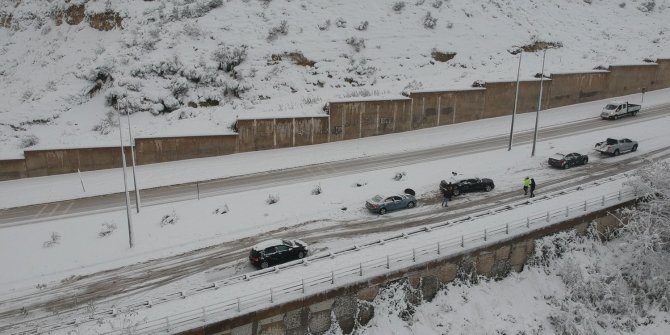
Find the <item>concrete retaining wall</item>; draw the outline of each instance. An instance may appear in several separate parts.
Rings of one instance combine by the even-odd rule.
[[[372,303],[380,291],[392,283],[403,285],[408,302],[413,305],[432,300],[443,286],[458,278],[477,281],[479,276],[494,278],[504,278],[512,271],[521,272],[535,249],[535,241],[558,232],[573,229],[582,234],[586,232],[589,222],[598,221],[598,230],[604,232],[608,229],[619,226],[621,222],[616,211],[620,208],[635,205],[632,201],[548,227],[502,242],[465,253],[415,265],[411,267],[400,269],[360,282],[312,294],[300,299],[276,305],[266,309],[240,315],[230,319],[212,323],[179,334],[186,335],[232,335],[243,334],[247,335],[324,334],[336,323],[342,330],[344,334],[350,334],[358,327],[365,326],[374,316],[375,311]]]
[[[322,116],[289,118],[245,119],[236,122],[237,135],[187,136],[181,137],[140,138],[135,140],[138,164],[146,164],[223,155],[244,152],[306,145],[354,139],[501,116],[510,115],[513,109],[516,86],[515,81],[485,83],[485,88],[470,88],[461,90],[412,92],[408,97],[330,102],[328,115]],[[605,71],[552,74],[551,79],[544,81],[542,109],[553,108],[639,92],[643,89],[652,90],[670,87],[670,59],[660,59],[655,63],[636,65],[612,65]],[[25,160],[12,160],[0,161],[0,181],[20,178],[58,174],[121,167],[120,151],[113,148],[89,148],[46,150],[29,150],[24,152]],[[536,111],[538,102],[539,80],[525,80],[520,82],[517,112],[522,113]]]

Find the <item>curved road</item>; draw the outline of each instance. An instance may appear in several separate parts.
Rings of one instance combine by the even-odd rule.
[[[200,182],[199,185],[201,197],[207,197],[241,192],[265,187],[285,185],[294,183],[396,167],[468,154],[505,148],[508,142],[508,135],[497,136],[439,147],[415,151],[346,160],[246,175]],[[69,217],[120,210],[125,206],[125,197],[123,192],[108,195],[6,209],[0,210],[0,228],[24,224],[48,221],[58,217]],[[144,206],[174,202],[196,198],[196,183],[182,184],[141,190],[141,198]],[[538,141],[584,133],[612,126],[612,121],[604,121],[597,117],[543,128],[538,131]],[[646,109],[635,117],[624,118],[616,121],[615,126],[646,121],[665,116],[670,112],[670,103]],[[532,131],[515,133],[515,144],[523,144],[532,142]],[[131,191],[132,200],[135,197]]]

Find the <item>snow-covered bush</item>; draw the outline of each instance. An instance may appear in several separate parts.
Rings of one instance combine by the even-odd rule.
[[[39,139],[36,135],[32,134],[22,136],[20,146],[22,149],[34,146],[38,144],[39,143]]]
[[[363,31],[367,30],[368,26],[369,26],[369,22],[368,21],[364,21],[359,24],[359,25],[355,27],[356,30]]]
[[[434,18],[429,10],[424,17],[423,20],[423,24],[424,28],[428,29],[432,29],[436,26],[437,22],[437,18]]]
[[[314,195],[320,195],[322,192],[322,188],[320,184],[318,184],[312,189],[311,194]]]
[[[287,35],[288,33],[288,24],[286,20],[282,20],[278,26],[273,27],[268,31],[268,35],[265,39],[269,42],[271,42],[277,39],[279,35]]]
[[[399,2],[395,2],[392,6],[392,8],[394,11],[399,13],[400,12],[405,8],[406,4],[404,1],[397,1]]]
[[[174,210],[169,214],[167,214],[162,217],[160,223],[160,227],[163,227],[167,225],[173,225],[177,223],[179,219],[177,215],[175,210]]]
[[[212,55],[212,59],[218,64],[218,69],[228,72],[232,71],[235,67],[242,63],[247,57],[247,45],[233,46],[227,45],[218,48],[214,51]]]
[[[113,110],[109,110],[105,113],[105,117],[101,120],[99,124],[95,125],[92,130],[97,132],[102,135],[106,135],[110,133],[112,129],[118,126],[117,113]]]
[[[117,229],[117,225],[115,223],[111,222],[112,223],[107,222],[102,224],[101,230],[98,235],[100,237],[106,237],[110,235]]]
[[[398,172],[397,171],[393,178],[395,181],[399,181],[403,179],[406,175],[406,172],[402,171]]]
[[[443,1],[441,0],[437,0],[435,1],[431,4],[434,8],[438,9],[443,5]]]
[[[412,91],[415,91],[423,88],[423,83],[415,80],[413,80],[405,86],[402,91],[401,94],[405,96],[409,96]]]
[[[266,204],[271,205],[279,202],[280,199],[278,195],[269,194],[267,199],[266,200]]]
[[[228,208],[227,204],[222,205],[224,206],[215,209],[213,213],[214,214],[216,215],[220,215],[225,214],[229,212],[229,208]]]
[[[169,88],[172,94],[175,98],[180,99],[184,97],[188,94],[189,88],[189,84],[187,79],[182,77],[174,77],[170,83],[170,84]]]
[[[322,31],[325,31],[329,29],[331,24],[331,22],[328,18],[324,23],[320,24],[317,25],[318,29]]]
[[[641,3],[637,8],[641,11],[645,13],[648,13],[653,11],[656,5],[655,1],[653,0],[649,0]]]
[[[183,29],[184,33],[188,36],[193,38],[197,38],[201,36],[202,34],[202,30],[198,24],[194,22],[188,22],[184,24]]]
[[[336,27],[341,28],[346,28],[347,21],[343,18],[342,17],[338,17],[335,23]]]
[[[346,39],[346,43],[351,46],[353,47],[356,52],[360,52],[361,49],[365,48],[365,40],[362,38],[350,37]]]
[[[52,232],[50,236],[50,240],[46,241],[43,243],[43,247],[48,248],[52,247],[58,244],[60,244],[59,243],[61,239],[61,235],[57,232]]]

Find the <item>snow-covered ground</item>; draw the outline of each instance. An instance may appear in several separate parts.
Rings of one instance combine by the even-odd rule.
[[[522,178],[530,174],[538,181],[540,195],[543,182],[567,175],[571,172],[546,168],[546,156],[558,151],[591,152],[592,143],[609,136],[626,136],[641,142],[638,152],[615,158],[604,158],[592,154],[590,164],[581,169],[590,169],[599,162],[610,164],[629,157],[664,148],[670,143],[670,117],[662,117],[654,120],[623,126],[607,122],[608,128],[564,138],[538,142],[538,156],[529,158],[530,145],[520,145],[510,152],[504,149],[406,166],[401,169],[390,169],[267,188],[233,194],[169,204],[145,207],[140,214],[134,215],[135,247],[128,249],[125,211],[119,210],[109,213],[55,220],[44,223],[11,227],[0,230],[0,262],[5,270],[0,276],[3,290],[33,287],[38,284],[73,275],[89,273],[149,259],[171,255],[257,234],[279,228],[297,225],[309,221],[349,220],[372,217],[363,207],[364,201],[377,193],[388,194],[410,187],[416,190],[420,198],[434,195],[439,180],[444,179],[444,166],[454,171],[493,178],[496,183],[495,193],[517,188]],[[113,224],[118,228],[106,238],[98,237],[105,224]],[[179,218],[175,224],[161,225],[162,217],[173,213]],[[43,247],[43,243],[50,241],[52,231],[61,237],[52,247]],[[279,196],[279,202],[272,205],[265,203],[270,194]],[[402,170],[407,174],[401,181],[393,181],[393,175]],[[312,195],[311,191],[319,183],[322,189],[321,195]],[[229,212],[222,215],[213,213],[226,205]],[[362,187],[354,187],[357,182],[367,183]],[[481,163],[495,161],[495,165]]]
[[[138,185],[141,189],[221,178],[328,162],[432,148],[509,134],[510,116],[489,119],[406,132],[400,135],[394,134],[340,142],[246,153],[139,166],[136,168]],[[86,188],[83,192],[78,174],[69,174],[22,179],[0,182],[0,209],[114,193],[123,191],[123,177],[121,169],[81,172],[81,178]],[[539,127],[546,128],[561,124],[598,117],[600,110],[610,100],[603,100],[547,110],[540,112]],[[644,98],[645,106],[643,110],[662,104],[670,103],[670,88],[646,93]],[[518,114],[515,120],[515,134],[534,129],[535,113]],[[641,96],[637,94],[617,98],[634,102],[640,101]],[[602,139],[594,135],[583,143],[584,147]],[[634,136],[623,132],[619,134],[608,132],[604,136]],[[515,153],[523,156],[529,150],[523,149],[514,149]],[[132,172],[129,168],[129,189],[133,189]],[[616,123],[603,123],[603,127],[616,126]],[[374,153],[368,148],[375,148]],[[554,152],[544,152],[548,155]]]
[[[514,79],[518,57],[509,52],[538,41],[560,44],[547,53],[547,72],[582,71],[609,64],[640,63],[644,58],[670,57],[668,0],[578,1],[494,0],[490,1],[438,0],[416,1],[352,0],[328,1],[302,0],[251,1],[247,0],[85,1],[54,0],[50,1],[12,1],[0,10],[0,17],[12,16],[10,28],[0,28],[0,151],[0,158],[21,157],[24,148],[115,145],[118,137],[109,104],[116,96],[120,107],[133,113],[134,136],[216,133],[231,133],[230,125],[239,117],[295,116],[323,114],[322,107],[329,99],[376,95],[397,95],[405,89],[466,88],[476,80]],[[83,3],[86,15],[111,10],[123,16],[123,28],[104,32],[94,30],[84,21],[77,25],[55,25],[54,17],[68,7]],[[541,55],[530,52],[523,57],[522,78],[530,78],[540,70]],[[87,93],[98,78],[113,76],[92,98]],[[455,58],[443,63],[432,56],[433,52],[455,53]],[[192,108],[187,106],[208,102],[219,101],[218,106]]]

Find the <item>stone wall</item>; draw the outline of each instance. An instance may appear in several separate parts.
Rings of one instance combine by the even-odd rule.
[[[271,335],[299,335],[308,334],[317,335],[326,334],[336,322],[344,334],[349,334],[369,323],[375,312],[373,302],[380,291],[391,284],[401,284],[405,291],[407,302],[416,306],[425,301],[430,302],[444,285],[449,284],[457,278],[478,281],[480,276],[497,279],[505,277],[513,271],[518,272],[522,271],[526,263],[535,250],[535,241],[558,232],[573,229],[582,234],[586,232],[588,225],[592,222],[598,222],[597,228],[602,233],[611,228],[620,226],[622,217],[618,214],[618,209],[634,205],[634,200],[627,203],[611,207],[519,236],[509,240],[486,246],[460,254],[453,255],[405,268],[392,270],[386,274],[348,285],[338,287],[312,294],[296,300],[279,304],[262,310],[247,313],[225,320],[215,322],[179,333],[183,335]]]
[[[136,158],[139,165],[156,163],[179,160],[199,158],[232,154],[237,152],[237,135],[212,135],[210,136],[161,137],[155,138],[136,138],[135,142]]]
[[[7,160],[0,160],[0,181],[4,180],[8,180],[24,178],[28,177],[26,168],[26,164],[25,159],[11,159]]]
[[[96,148],[57,149],[47,150],[32,150],[24,151],[26,167],[26,173],[28,177],[34,177],[77,172],[78,170],[86,171],[122,167],[122,159],[119,147],[98,147]],[[126,157],[130,163],[130,147],[125,147]]]

